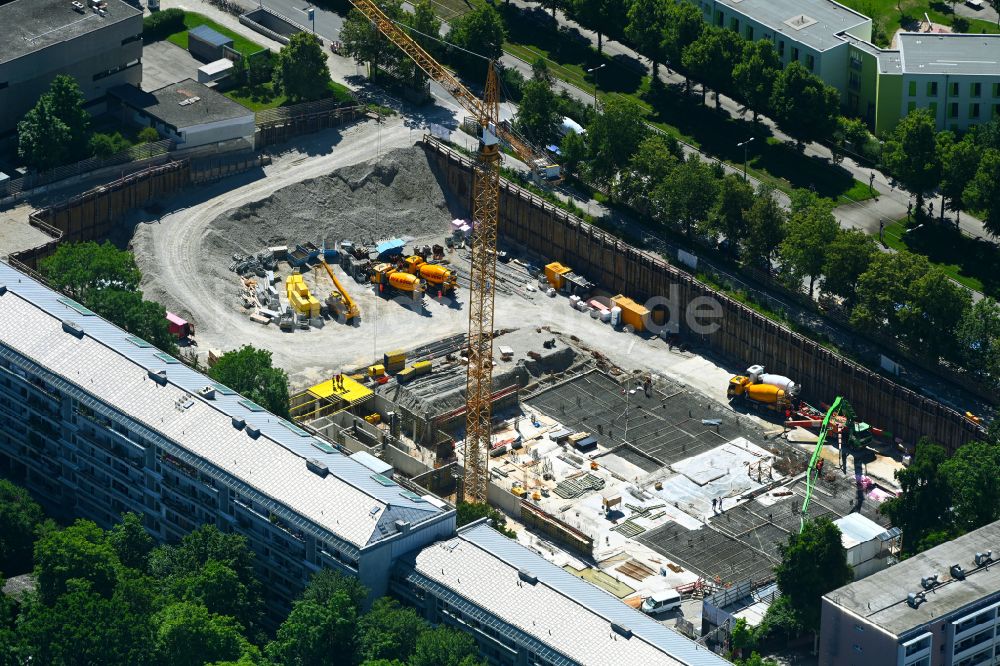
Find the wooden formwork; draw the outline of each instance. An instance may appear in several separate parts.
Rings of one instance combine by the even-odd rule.
[[[503,182],[500,205],[500,231],[504,236],[550,259],[565,263],[611,292],[623,293],[641,301],[659,297],[667,300],[683,337],[742,366],[758,363],[777,373],[800,378],[804,388],[803,398],[815,404],[831,403],[837,395],[846,396],[862,418],[911,444],[926,435],[954,452],[960,445],[979,436],[982,430],[960,413],[841,356],[775,322],[697,280],[656,255],[635,248],[514,185]],[[465,202],[471,197],[470,160],[429,138],[423,143],[432,164],[446,186]],[[705,336],[694,332],[683,312],[699,298],[709,299],[719,307],[718,330]]]

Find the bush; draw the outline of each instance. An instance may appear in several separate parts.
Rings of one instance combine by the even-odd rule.
[[[108,158],[131,147],[131,142],[120,134],[120,132],[116,132],[112,134],[96,133],[92,135],[89,144],[90,150],[93,156],[100,158]]]
[[[137,133],[137,143],[142,144],[147,143],[151,143],[159,141],[160,137],[157,131],[151,127],[145,127]]]
[[[177,8],[172,8],[153,13],[143,19],[143,37],[145,43],[164,39],[169,35],[185,29],[185,12]]]

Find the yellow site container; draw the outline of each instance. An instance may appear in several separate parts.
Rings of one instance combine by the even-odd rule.
[[[565,284],[564,274],[571,272],[570,268],[565,266],[558,262],[553,262],[545,266],[545,276],[550,285],[557,290],[561,290]]]
[[[384,365],[387,367],[395,365],[405,364],[406,358],[406,351],[394,350],[384,354]]]
[[[381,422],[381,417],[379,413],[374,413],[364,417],[366,421],[371,424],[376,425]]]
[[[397,373],[396,376],[397,381],[402,382],[407,382],[415,376],[415,372],[414,367],[410,366]]]
[[[615,296],[610,300],[622,310],[622,324],[632,326],[635,331],[644,331],[645,327],[644,318],[648,316],[650,312],[647,308],[637,303],[630,298],[620,294]]]
[[[380,364],[376,364],[368,367],[368,375],[374,378],[383,376],[385,373],[385,369],[384,365]]]
[[[428,360],[417,362],[412,366],[414,371],[414,376],[421,376],[430,373],[432,368],[432,362]]]

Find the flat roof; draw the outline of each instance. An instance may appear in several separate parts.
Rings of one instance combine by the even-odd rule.
[[[102,16],[87,8],[83,13],[76,11],[69,0],[16,0],[0,7],[0,63],[5,63],[61,42],[69,41],[82,35],[125,20],[141,16],[142,12],[120,0],[106,0],[106,13]],[[88,0],[81,0],[86,7]]]
[[[482,521],[460,529],[456,537],[429,546],[412,556],[416,572],[550,648],[564,658],[542,655],[555,663],[575,663],[597,666],[612,664],[656,664],[662,666],[724,666],[728,661],[629,606],[610,594],[560,568],[516,541],[504,536]],[[630,630],[630,637],[614,628]]]
[[[452,510],[434,496],[418,496],[339,451],[320,438],[275,415],[112,324],[4,263],[0,263],[0,284],[7,288],[0,298],[0,350],[5,347],[30,360],[129,419],[138,422],[209,465],[214,473],[226,475],[359,549],[399,534],[395,521],[406,521],[413,529]],[[327,466],[329,474],[323,478],[306,468],[310,458]],[[85,333],[80,339],[63,329],[63,321],[73,321]],[[211,400],[198,392],[207,385],[217,389]],[[166,385],[160,386],[148,373],[165,373]]]
[[[819,51],[823,51],[843,43],[844,39],[837,35],[841,33],[870,21],[872,19],[830,0],[716,0],[717,4],[725,7],[733,12],[741,14],[775,31]]]
[[[189,78],[169,85],[151,92],[145,92],[133,86],[125,85],[115,87],[108,91],[129,107],[139,110],[175,128],[179,129],[227,120],[250,117],[254,115],[252,111],[214,90]],[[194,102],[181,104],[194,98]]]
[[[957,75],[1000,76],[1000,35],[970,34],[949,34],[901,33],[898,38],[903,74],[946,74]]]
[[[842,531],[842,544],[846,550],[856,545],[874,540],[888,531],[885,527],[859,513],[850,513],[832,522]]]
[[[189,30],[189,37],[193,36],[215,46],[232,45],[233,39],[222,34],[216,31],[207,25],[203,24]]]
[[[992,596],[1000,599],[1000,525],[998,521],[907,559],[895,565],[826,594],[823,598],[896,636],[960,611],[964,608]],[[926,600],[915,609],[907,603],[908,594],[924,591],[921,578],[938,574],[939,585],[926,591]],[[975,553],[993,550],[995,558],[992,565],[979,568],[974,563]],[[954,579],[950,573],[951,566],[959,563],[965,572],[965,579]]]

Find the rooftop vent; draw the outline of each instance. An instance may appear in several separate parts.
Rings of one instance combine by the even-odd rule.
[[[155,370],[148,370],[148,376],[159,385],[163,386],[167,384],[167,376],[165,370],[153,371]]]
[[[627,627],[616,622],[612,622],[611,627],[614,632],[626,638],[632,638],[632,631]]]
[[[242,430],[245,426],[245,420],[241,418],[237,417],[232,417],[232,426],[238,430]]]
[[[965,577],[965,573],[963,569],[960,564],[955,564],[950,567],[950,573],[952,577],[957,580],[963,580]]]
[[[74,1],[70,3],[72,8],[79,13],[85,13],[85,8],[83,4],[77,0],[72,0]]]
[[[974,561],[977,566],[982,566],[992,561],[992,550],[988,550],[985,552],[978,552],[975,554]]]
[[[198,394],[202,397],[207,400],[214,400],[216,395],[216,390],[214,386],[208,385],[198,390]]]
[[[924,590],[928,590],[938,585],[938,574],[932,574],[921,579],[921,585]]]
[[[64,320],[62,323],[62,330],[72,335],[77,338],[82,339],[84,335],[83,329],[75,322]]]
[[[396,528],[399,533],[404,534],[409,533],[411,525],[408,521],[400,520],[395,520],[394,524]]]
[[[784,23],[795,30],[800,30],[813,25],[817,23],[817,20],[805,14],[801,14],[788,19]]]
[[[7,288],[5,284],[0,284],[0,296],[6,294],[7,290]]]
[[[186,106],[194,104],[201,100],[199,96],[192,96],[194,97],[189,97],[177,103],[181,106]]]
[[[317,475],[324,478],[330,473],[327,465],[315,459],[307,459],[307,469]]]
[[[529,584],[534,585],[538,582],[537,576],[529,571],[522,569],[518,569],[518,575],[521,580]]]
[[[915,609],[926,600],[925,593],[923,592],[918,592],[916,593],[909,593],[907,598],[907,602],[911,607]]]
[[[246,426],[245,431],[252,439],[256,439],[260,436],[260,432],[259,428],[254,427],[250,426]]]

